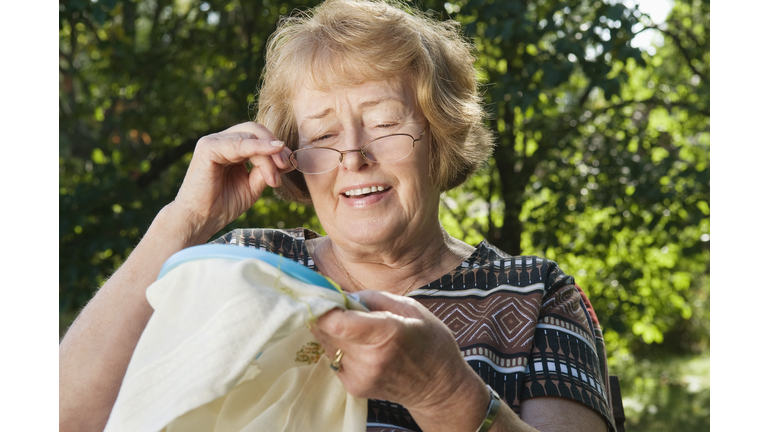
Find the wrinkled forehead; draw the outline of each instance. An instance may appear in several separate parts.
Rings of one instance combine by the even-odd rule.
[[[308,116],[322,117],[323,112],[333,112],[338,113],[344,103],[361,109],[378,107],[387,108],[397,107],[398,111],[406,115],[418,110],[416,97],[411,77],[407,74],[384,74],[370,73],[370,68],[358,68],[359,62],[314,62],[312,66],[301,71],[295,79],[290,100],[295,118],[300,125]]]
[[[418,110],[413,93],[402,79],[396,78],[390,80],[380,81],[370,81],[357,85],[338,86],[323,91],[300,83],[295,90],[293,100],[293,109],[300,132],[308,126],[316,126],[324,124],[334,124],[341,119],[349,119],[354,118],[374,120],[386,117],[393,121],[402,120],[417,117]]]

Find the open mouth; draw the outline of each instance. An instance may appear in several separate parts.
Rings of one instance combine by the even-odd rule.
[[[360,198],[380,193],[384,192],[390,189],[390,187],[376,186],[368,187],[356,189],[349,190],[343,193],[346,197],[353,198]]]

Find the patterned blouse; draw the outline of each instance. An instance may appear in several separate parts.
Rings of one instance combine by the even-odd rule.
[[[474,253],[450,273],[408,294],[426,307],[452,330],[465,359],[487,384],[491,385],[511,408],[519,415],[521,401],[535,397],[554,396],[571,399],[590,407],[603,417],[612,431],[616,430],[611,410],[604,342],[598,321],[589,301],[571,276],[566,276],[554,262],[534,256],[510,256],[484,240],[475,249]],[[237,229],[217,239],[213,243],[252,247],[280,254],[312,269],[317,269],[305,246],[305,240],[321,237],[316,232],[302,228],[277,230],[269,229]],[[421,431],[405,407],[386,401],[369,399],[367,432]]]

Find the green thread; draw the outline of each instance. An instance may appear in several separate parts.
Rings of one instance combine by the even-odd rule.
[[[275,280],[275,284],[274,288],[279,291],[278,283],[282,275],[281,267],[283,258],[283,256],[280,252],[277,268],[278,273],[276,278]]]
[[[274,289],[277,291],[287,295],[293,299],[304,304],[310,317],[306,325],[310,329],[313,324],[316,323],[317,319],[308,303],[300,299],[292,289],[287,286],[279,286],[280,279],[283,274],[281,267],[283,258],[284,258],[282,254],[278,254],[280,259],[278,260],[277,273],[274,284]],[[340,285],[328,277],[317,272],[322,276],[341,294],[344,300],[344,305],[345,309],[350,309],[351,305],[350,301],[345,292],[340,286]]]
[[[350,309],[350,303],[348,297],[347,297],[345,292],[340,286],[340,285],[328,277],[324,275],[322,275],[342,296],[344,299],[344,304],[346,309]]]
[[[274,289],[277,291],[289,296],[290,297],[295,300],[299,300],[300,301],[291,288],[287,286],[280,286],[279,282],[283,274],[281,269],[283,257],[283,255],[279,253],[279,257],[277,268],[276,266],[277,271],[277,275],[275,279],[275,284]]]

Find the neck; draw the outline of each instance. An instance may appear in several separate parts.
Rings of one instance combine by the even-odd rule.
[[[368,251],[352,248],[346,248],[335,242],[329,237],[322,238],[314,245],[312,255],[321,272],[337,282],[347,291],[373,290],[384,291],[399,295],[405,295],[451,270],[474,251],[472,247],[448,235],[440,226],[435,234],[429,238],[415,243],[401,253],[390,251],[383,253],[372,253]]]

